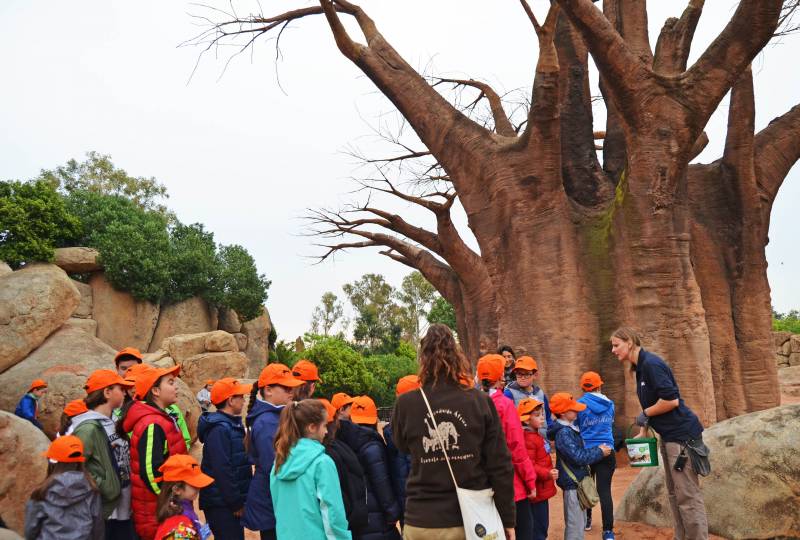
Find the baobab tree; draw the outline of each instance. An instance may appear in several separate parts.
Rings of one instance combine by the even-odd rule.
[[[601,372],[607,391],[630,418],[639,409],[630,376],[609,359],[607,339],[619,323],[633,324],[647,337],[647,346],[664,356],[673,365],[683,396],[705,423],[780,404],[770,333],[770,296],[765,257],[770,211],[781,184],[800,154],[800,106],[796,106],[755,134],[751,62],[791,15],[797,3],[780,0],[742,0],[723,30],[691,66],[687,66],[691,43],[705,2],[690,0],[679,17],[667,20],[651,50],[645,0],[603,0],[601,9],[590,0],[553,0],[545,19],[539,21],[525,0],[521,0],[520,16],[529,18],[540,46],[526,119],[514,126],[499,96],[488,84],[471,79],[430,79],[417,72],[387,41],[364,9],[346,0],[319,0],[319,5],[270,16],[236,17],[215,23],[197,40],[209,46],[244,37],[243,50],[260,37],[308,16],[324,15],[339,50],[392,102],[422,144],[387,160],[432,159],[427,171],[433,190],[411,194],[384,177],[369,186],[426,208],[436,216],[436,230],[426,230],[368,202],[345,211],[319,210],[312,215],[320,234],[337,239],[323,256],[342,249],[381,246],[383,254],[420,271],[455,308],[462,342],[471,358],[501,342],[523,348],[538,359],[546,389],[575,389],[580,373],[589,368]],[[711,164],[690,164],[708,142],[703,128],[726,94],[732,93],[724,154]],[[436,87],[443,82],[476,89],[489,105],[493,121],[482,124],[442,96]],[[607,112],[605,133],[594,133],[588,77],[590,56],[600,74],[600,88]],[[449,215],[456,198],[463,207],[480,250],[472,250],[459,235]],[[342,23],[342,17],[353,17],[363,35],[354,37]],[[602,157],[595,149],[602,138]]]

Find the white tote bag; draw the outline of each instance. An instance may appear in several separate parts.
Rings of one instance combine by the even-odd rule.
[[[442,436],[426,395],[424,391],[420,388],[421,393],[424,400],[437,435],[438,441],[444,454],[451,477],[455,486],[464,525],[466,540],[505,540],[505,533],[502,521],[494,503],[493,497],[494,491],[490,488],[479,490],[472,490],[460,488],[455,478]]]

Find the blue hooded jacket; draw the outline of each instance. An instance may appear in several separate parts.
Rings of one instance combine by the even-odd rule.
[[[35,397],[30,393],[26,393],[19,402],[15,410],[15,415],[28,420],[41,430],[44,431],[42,424],[36,419],[38,403]]]
[[[245,449],[244,441],[245,433],[241,418],[218,411],[211,413],[203,413],[199,419],[197,431],[200,442],[204,444],[201,468],[204,473],[214,478],[214,482],[201,490],[199,500],[200,508],[204,510],[210,508],[227,508],[232,512],[242,509],[245,505],[252,476],[251,467]]]
[[[560,472],[556,483],[562,490],[577,489],[577,485],[569,476],[564,467],[565,463],[578,481],[579,481],[589,474],[588,466],[599,461],[604,457],[600,448],[585,448],[580,433],[570,427],[556,421],[548,429],[548,437],[554,440],[557,454],[556,467]]]
[[[274,460],[274,448],[273,443],[278,427],[280,414],[283,408],[258,399],[247,416],[247,424],[250,428],[249,457],[251,465],[255,465],[255,472],[249,488],[242,523],[249,530],[262,531],[275,529],[276,524],[273,503],[270,493],[269,476]]]
[[[584,441],[586,448],[593,448],[603,444],[614,447],[614,441],[612,429],[615,415],[614,402],[601,394],[593,393],[586,393],[576,401],[587,405],[586,409],[578,413],[577,424],[580,430],[580,434]]]

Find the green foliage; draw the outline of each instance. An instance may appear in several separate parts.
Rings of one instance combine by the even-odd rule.
[[[330,398],[335,392],[345,392],[351,395],[360,395],[369,394],[373,388],[374,382],[373,376],[368,370],[361,355],[342,339],[337,337],[322,337],[309,348],[304,351],[303,356],[317,365],[322,381],[317,390],[316,395]]]
[[[216,246],[212,233],[205,231],[202,224],[185,225],[178,223],[170,230],[170,284],[165,296],[165,302],[177,302],[198,295],[210,300],[214,298],[215,288],[218,284],[218,269],[219,263],[217,259]]]
[[[417,354],[415,349],[413,345],[405,341],[401,341],[398,346],[394,352],[394,355],[401,357],[407,358],[412,360],[416,363]]]
[[[427,315],[428,322],[432,324],[437,323],[445,324],[454,331],[457,330],[455,312],[453,306],[442,297],[438,295],[433,302],[430,310]]]
[[[397,382],[401,377],[418,372],[419,367],[415,357],[395,355],[373,355],[364,358],[364,364],[373,377],[374,383],[369,393],[378,406],[389,407],[395,402],[395,390]]]
[[[374,274],[365,274],[357,281],[343,286],[343,290],[348,297],[357,315],[353,332],[353,336],[357,343],[365,349],[374,351],[387,352],[395,350],[400,340],[403,328],[402,323],[403,312],[401,307],[394,302],[395,291],[393,287],[387,283],[382,275]]]
[[[420,339],[421,328],[420,320],[426,316],[429,307],[436,297],[436,290],[424,277],[419,271],[414,271],[404,277],[400,289],[395,295],[403,307],[402,318],[402,325],[407,339],[416,345]]]
[[[271,283],[264,275],[258,273],[254,260],[244,247],[237,245],[219,247],[218,258],[219,262],[218,279],[215,290],[210,299],[215,304],[219,306],[234,309],[243,321],[254,319],[262,313],[262,307],[267,298],[267,290]]]
[[[282,340],[275,342],[274,350],[270,350],[269,355],[269,359],[270,363],[281,363],[291,367],[300,358],[300,354],[294,351],[294,342],[287,342]]]
[[[80,224],[77,218],[69,212],[60,196],[50,183],[40,181],[24,183],[23,182],[0,182],[0,260],[6,261],[11,267],[16,268],[26,261],[52,261],[55,248],[66,244],[79,234]]]
[[[311,329],[313,333],[328,336],[336,323],[342,319],[344,311],[342,303],[333,292],[325,292],[322,297],[320,305],[316,307],[312,313]]]
[[[790,332],[794,334],[800,334],[800,311],[796,310],[790,310],[789,312],[784,314],[775,312],[773,311],[772,327],[774,331],[781,331]]]

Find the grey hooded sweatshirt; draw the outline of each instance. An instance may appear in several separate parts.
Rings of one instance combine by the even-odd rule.
[[[26,505],[25,528],[25,540],[101,540],[104,536],[104,523],[102,517],[100,494],[92,489],[83,472],[77,471],[68,471],[56,476],[50,486],[44,500],[40,501],[29,500]]]

